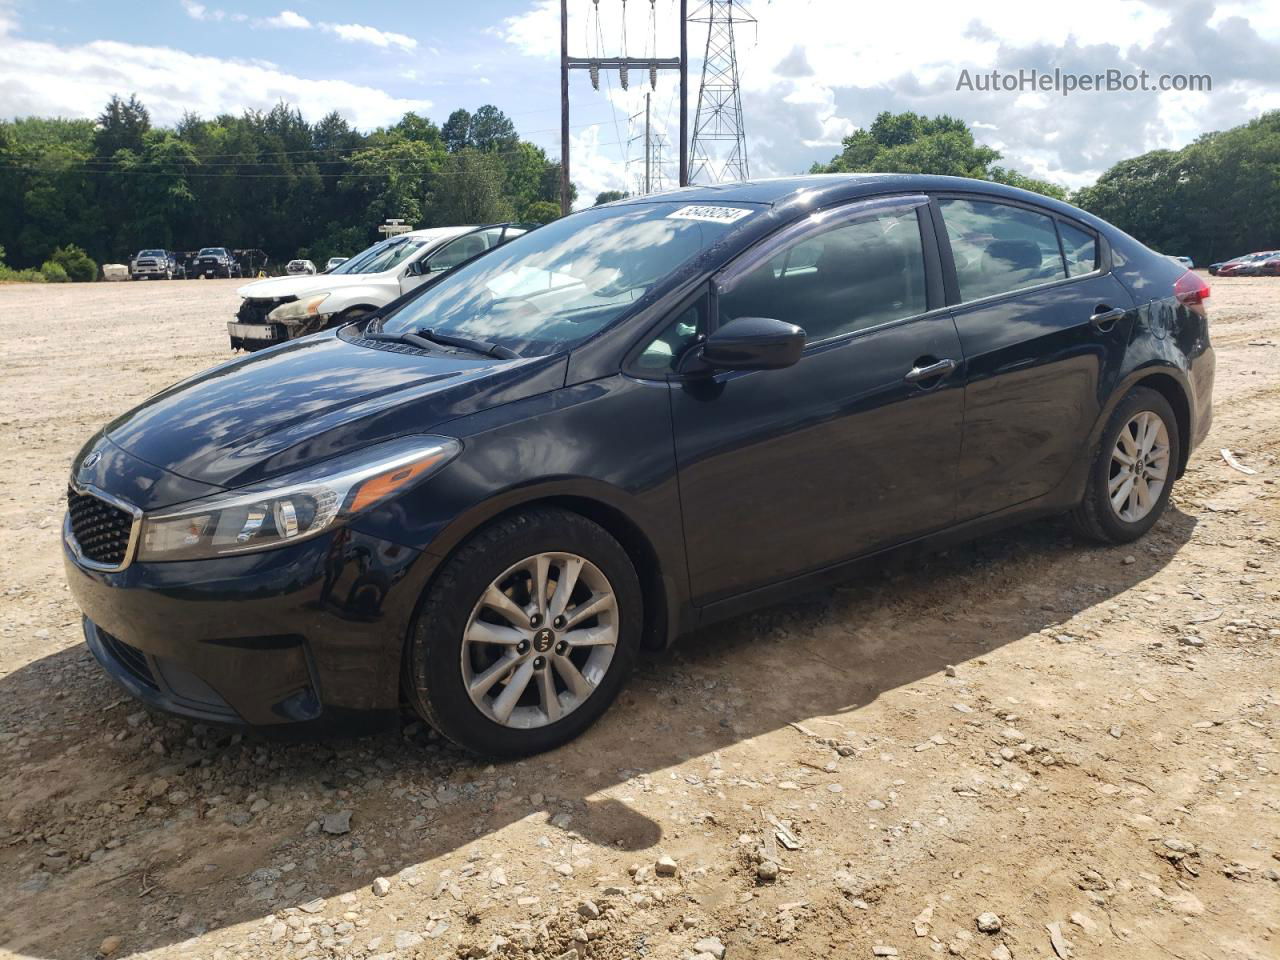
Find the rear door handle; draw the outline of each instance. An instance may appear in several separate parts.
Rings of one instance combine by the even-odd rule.
[[[903,378],[908,382],[917,383],[923,381],[945,377],[957,369],[958,364],[954,359],[946,358],[924,366],[915,366]]]
[[[1095,327],[1104,331],[1124,316],[1127,311],[1122,308],[1109,308],[1104,304],[1097,307],[1090,318],[1090,323]]]

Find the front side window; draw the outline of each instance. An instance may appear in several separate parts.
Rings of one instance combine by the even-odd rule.
[[[926,277],[921,235],[917,210],[876,212],[801,240],[738,279],[719,299],[719,325],[742,316],[763,316],[795,324],[805,330],[808,342],[819,341],[927,312]]]
[[[347,260],[333,269],[332,274],[369,274],[385,272],[394,268],[412,256],[422,251],[430,240],[423,237],[395,237],[378,243]]]
[[[648,343],[636,358],[634,365],[637,370],[647,373],[662,374],[675,372],[686,353],[699,342],[705,326],[706,298],[702,297],[694,304],[679,312],[662,330],[655,338]]]
[[[960,199],[942,199],[940,205],[954,259],[961,301],[971,301],[1062,279],[1066,276],[1054,221],[1051,217],[1021,208],[995,202]]]
[[[422,296],[409,301],[384,321],[382,332],[401,333],[423,330],[495,343],[523,355],[545,355],[576,344],[626,315],[651,291],[663,284],[680,268],[759,213],[756,205],[702,204],[660,201],[589,209],[536,229],[445,275]]]

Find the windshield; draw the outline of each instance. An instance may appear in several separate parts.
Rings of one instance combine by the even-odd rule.
[[[163,257],[166,255],[164,250],[143,250],[137,255],[140,257]]]
[[[199,252],[198,256],[225,256],[226,252],[224,248],[202,248]]]
[[[532,231],[449,273],[422,296],[412,300],[382,323],[384,333],[405,333],[424,330],[499,344],[526,355],[548,354],[581,341],[615,321],[668,276],[755,212],[757,207],[726,205],[691,205],[674,201],[587,210]]]
[[[383,272],[394,268],[407,259],[419,252],[440,238],[418,237],[406,237],[391,238],[380,242],[340,264],[331,271],[335,274],[369,274]]]

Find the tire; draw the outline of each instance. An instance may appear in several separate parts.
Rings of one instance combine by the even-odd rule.
[[[447,561],[430,587],[411,626],[404,663],[404,685],[407,698],[421,717],[449,740],[474,752],[495,757],[518,757],[546,751],[572,740],[599,718],[617,696],[639,653],[642,624],[642,594],[635,568],[622,546],[600,526],[571,511],[542,507],[511,515],[481,529]],[[563,619],[512,626],[518,619],[480,601],[495,583],[511,584],[502,595],[515,601],[506,608],[518,614],[539,608],[532,587],[535,557],[559,555],[544,569],[566,576],[564,563],[583,561],[568,600],[559,606],[569,615],[606,604],[604,613],[562,630],[547,629]],[[577,646],[590,634],[614,637],[611,653],[607,644]],[[482,684],[486,676],[497,677],[479,695],[483,708],[468,691],[468,684]],[[544,590],[547,616],[557,612],[555,589]],[[519,696],[508,700],[506,721],[500,719],[503,694],[509,690]],[[553,697],[549,707],[545,686],[549,674]],[[465,638],[499,636],[499,643]],[[559,666],[568,658],[577,676]],[[604,601],[606,587],[612,593],[612,608]],[[550,574],[544,571],[543,582],[551,586]],[[511,643],[518,634],[524,647]],[[503,665],[487,670],[504,657]],[[595,681],[583,687],[584,677]]]
[[[1135,387],[1123,398],[1110,417],[1094,455],[1084,497],[1072,514],[1073,527],[1076,533],[1088,539],[1111,544],[1127,543],[1140,538],[1157,522],[1166,509],[1180,460],[1182,440],[1174,411],[1165,397],[1151,388]],[[1129,455],[1124,448],[1136,445],[1140,452],[1144,423],[1158,433],[1149,453],[1141,458],[1144,465],[1138,469],[1145,478],[1126,486],[1126,466],[1115,458]],[[1141,503],[1135,488],[1149,491],[1146,505]],[[1150,457],[1156,459],[1157,470],[1144,462]],[[1168,442],[1160,442],[1158,421]],[[1113,504],[1112,486],[1121,506]],[[1122,444],[1122,432],[1126,432],[1129,439]],[[1158,483],[1158,492],[1152,489]]]

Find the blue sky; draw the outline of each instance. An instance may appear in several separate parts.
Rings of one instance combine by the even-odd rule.
[[[1005,164],[1074,188],[1091,182],[1113,162],[1153,148],[1181,146],[1203,132],[1232,126],[1280,105],[1280,20],[1273,0],[1072,0],[1071,17],[1018,0],[986,0],[982,7],[918,0],[904,19],[902,5],[832,0],[752,0],[759,26],[743,28],[738,41],[751,173],[766,176],[797,172],[838,152],[841,138],[885,109],[954,114],[970,122],[979,138],[1005,153]],[[0,115],[94,116],[111,93],[137,93],[163,124],[189,110],[207,115],[292,101],[312,120],[335,108],[362,129],[389,122],[410,109],[442,122],[452,109],[493,102],[510,115],[523,135],[558,155],[558,0],[495,0],[341,3],[318,0],[146,0],[0,0]],[[635,76],[627,93],[608,77],[597,93],[580,72],[573,81],[573,173],[584,196],[613,187],[634,187],[640,159],[639,124],[627,119],[643,110],[643,83]],[[1108,94],[979,93],[955,89],[961,70],[1096,70],[1204,72],[1213,76],[1212,92]],[[570,0],[572,53],[618,55],[624,26],[621,0],[601,0],[598,24],[588,0]],[[675,53],[675,0],[629,0],[625,25],[630,55],[648,56],[658,35],[658,56]],[[675,158],[675,79],[664,74],[653,96],[655,125]],[[690,51],[699,51],[704,37],[691,25]],[[699,63],[695,58],[691,80],[695,98]]]

